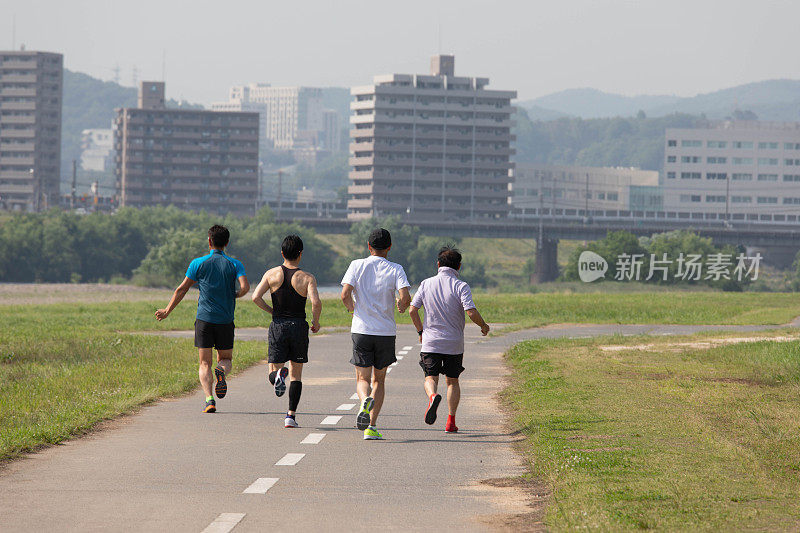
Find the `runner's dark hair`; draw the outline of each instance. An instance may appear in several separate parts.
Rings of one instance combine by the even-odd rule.
[[[298,258],[303,249],[303,240],[297,235],[292,234],[285,237],[281,245],[281,251],[285,259],[292,261]]]
[[[220,249],[225,247],[229,242],[230,237],[230,233],[228,229],[224,226],[220,225],[213,225],[208,231],[208,236],[211,240],[212,245],[216,248]]]
[[[452,246],[448,245],[441,248],[438,255],[439,267],[449,267],[457,270],[461,267],[462,256],[459,250]]]

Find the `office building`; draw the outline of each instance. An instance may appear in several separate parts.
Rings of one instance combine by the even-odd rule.
[[[81,144],[82,150],[80,158],[80,165],[83,170],[102,172],[108,170],[112,162],[113,140],[113,129],[86,129],[82,131],[82,140]]]
[[[19,211],[40,211],[59,204],[62,100],[63,58],[61,54],[21,50],[0,52],[0,208]]]
[[[397,215],[410,219],[454,221],[473,219],[499,219],[508,216],[508,206],[513,135],[511,129],[513,125],[511,100],[516,98],[516,91],[487,90],[488,78],[455,77],[453,56],[440,55],[432,57],[430,75],[389,74],[375,77],[373,85],[351,89],[354,100],[351,104],[351,165],[348,208],[350,219]]]
[[[800,214],[800,122],[721,121],[708,123],[700,127],[683,129],[671,128],[666,130],[665,162],[663,184],[664,210],[708,214],[708,218],[725,219],[726,213],[730,220],[780,220],[787,215]]]
[[[641,210],[656,211],[662,208],[658,172],[624,167],[588,167],[569,165],[550,165],[516,162],[511,198],[514,215],[519,217],[536,216],[541,212],[545,215],[585,216],[585,211],[609,210],[624,211],[637,211]]]
[[[223,112],[199,110],[167,109],[164,105],[164,82],[142,82],[140,90],[140,107],[119,109],[114,123],[117,186],[121,206],[140,207],[156,205],[174,205],[183,209],[221,214],[249,215],[253,213],[258,192],[258,136],[259,115],[252,112]]]

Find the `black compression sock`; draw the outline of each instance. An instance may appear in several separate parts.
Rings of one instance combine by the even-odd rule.
[[[291,381],[289,385],[289,411],[296,411],[298,406],[302,391],[302,381]]]
[[[276,380],[276,378],[278,371],[273,371],[268,374],[268,378],[271,384],[274,385]]]

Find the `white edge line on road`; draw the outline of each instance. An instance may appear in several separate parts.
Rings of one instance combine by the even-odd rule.
[[[396,362],[392,363],[391,366],[397,366],[398,364],[397,360]]]
[[[348,403],[347,403],[339,405],[336,409],[338,411],[347,411],[353,408],[357,404]]]
[[[320,423],[320,425],[335,425],[341,420],[342,416],[326,416]]]
[[[359,400],[359,398],[358,393],[355,393],[348,399],[353,400]]]
[[[402,350],[398,352],[398,354],[403,355],[409,354],[408,353],[408,351],[404,350]]]
[[[387,373],[391,372],[393,369],[391,366],[387,369]]]
[[[280,478],[258,478],[255,482],[251,484],[248,488],[243,491],[243,494],[265,494]]]
[[[204,529],[202,533],[228,533],[245,517],[245,513],[222,513],[208,526]]]
[[[405,357],[403,355],[399,355],[395,357],[399,360],[401,360]]]
[[[297,464],[305,455],[304,453],[288,453],[276,463],[275,462],[275,466],[293,466]]]
[[[322,441],[326,434],[324,433],[311,433],[301,441],[301,444],[317,444]]]
[[[412,346],[403,346],[402,350],[403,350],[407,351],[412,349]]]

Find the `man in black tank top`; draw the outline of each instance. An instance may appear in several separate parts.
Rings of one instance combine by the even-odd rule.
[[[302,256],[303,244],[299,236],[290,234],[282,241],[281,252],[284,259],[284,264],[267,271],[256,288],[252,298],[257,306],[273,316],[268,333],[268,352],[269,372],[268,379],[273,386],[277,396],[282,396],[286,390],[286,380],[289,379],[289,407],[284,422],[286,428],[298,427],[296,420],[296,412],[302,391],[302,369],[304,364],[308,362],[309,330],[316,332],[320,330],[319,320],[322,306],[318,293],[316,279],[310,274],[299,269],[299,263]],[[306,320],[306,299],[311,300],[312,310],[312,322],[310,327]],[[267,304],[263,298],[267,291],[271,291],[272,307]],[[288,361],[289,369],[285,366]]]

